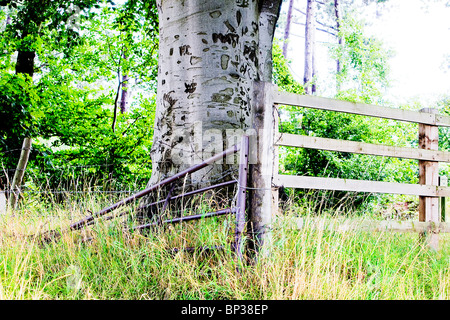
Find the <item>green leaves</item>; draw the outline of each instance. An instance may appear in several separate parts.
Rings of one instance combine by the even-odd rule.
[[[341,69],[336,76],[339,90],[338,97],[352,100],[356,99],[362,102],[368,103],[381,102],[383,95],[383,89],[387,87],[389,83],[388,81],[389,69],[388,60],[391,55],[390,51],[385,49],[382,43],[377,39],[366,35],[362,22],[354,18],[351,14],[347,14],[341,21],[340,28],[338,36],[342,39],[342,45],[334,45],[330,47],[330,51],[332,58],[339,60]]]
[[[304,89],[302,85],[295,81],[288,67],[288,62],[285,58],[282,53],[282,49],[278,43],[274,42],[272,53],[273,63],[273,82],[278,86],[280,90],[296,93],[304,93]]]
[[[341,72],[337,76],[339,90],[335,98],[355,102],[376,103],[383,101],[383,88],[388,85],[388,62],[389,54],[378,40],[366,36],[362,23],[348,15],[341,23],[340,35],[344,45],[331,48],[332,58],[340,60]],[[394,121],[320,110],[286,106],[280,106],[281,113],[280,122],[280,131],[287,133],[398,146],[413,146],[417,138],[417,130],[415,126]],[[280,170],[285,174],[365,180],[391,181],[411,183],[417,183],[417,166],[414,161],[311,149],[282,147],[280,151]],[[273,50],[274,64],[274,80],[280,90],[298,93],[303,93],[302,88],[293,78],[279,47],[275,45]],[[325,200],[310,205],[319,205],[323,208],[330,207],[343,201],[347,197],[345,192],[328,193],[321,191],[316,191],[315,195]],[[364,196],[356,196],[350,201],[352,206],[357,207],[363,203]],[[297,190],[295,192],[303,196],[306,192]]]
[[[119,5],[112,5],[112,1],[77,0],[65,1],[59,0],[46,2],[31,0],[8,12],[12,22],[1,32],[0,43],[0,161],[5,168],[15,168],[18,152],[4,152],[19,148],[24,136],[32,136],[35,142],[29,163],[30,170],[35,170],[37,184],[43,181],[56,186],[82,176],[91,179],[114,178],[117,188],[127,188],[127,184],[136,183],[136,176],[144,186],[149,179],[151,168],[149,152],[151,146],[155,103],[153,97],[156,86],[157,56],[157,21],[155,1],[131,0]],[[118,114],[115,133],[111,129],[115,99],[117,94],[117,83],[122,80],[122,74],[128,74],[127,91],[131,97],[128,114]],[[33,79],[23,74],[14,75],[17,50],[26,50],[36,55],[33,61],[34,74]],[[5,19],[5,14],[0,10],[0,19]],[[76,29],[71,23],[73,19],[78,24]]]

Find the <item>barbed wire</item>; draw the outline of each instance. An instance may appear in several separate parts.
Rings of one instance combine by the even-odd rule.
[[[22,194],[91,194],[133,194],[141,191],[146,188],[144,187],[138,190],[76,190],[57,190],[53,189],[47,190],[32,190],[25,188],[28,187],[24,185],[18,188],[18,192]],[[188,183],[183,183],[173,190],[179,192],[198,187],[199,184],[203,184],[212,185],[216,183],[225,181],[226,178],[232,175],[232,173],[236,172],[236,169],[231,168],[225,171],[215,174],[210,177],[210,179],[204,179],[192,180]],[[0,191],[1,192],[9,193],[14,191],[8,190]],[[93,188],[99,187],[101,186],[93,186]]]
[[[92,194],[100,193],[111,194],[121,194],[126,193],[133,194],[138,192],[142,190],[125,190],[95,191],[81,191],[59,190],[43,190],[39,191],[35,190],[21,190],[20,193],[23,194],[87,194],[85,193]],[[2,191],[5,192],[13,192],[11,191]]]
[[[4,154],[17,151],[30,150],[35,150],[35,149],[31,147],[32,148],[20,148],[3,151],[0,151],[1,154]]]

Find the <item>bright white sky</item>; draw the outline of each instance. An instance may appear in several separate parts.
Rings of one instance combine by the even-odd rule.
[[[381,16],[376,17],[375,4],[368,8],[365,18],[369,24],[367,31],[381,39],[387,47],[394,50],[395,55],[390,61],[392,85],[387,98],[395,103],[403,103],[407,101],[416,101],[431,107],[442,93],[450,95],[450,69],[444,69],[445,56],[450,54],[450,7],[446,7],[444,1],[424,0],[389,0],[384,9],[380,10]],[[304,38],[293,36],[291,42],[291,50],[287,57],[292,61],[291,67],[298,80],[302,78],[304,61],[303,63]],[[334,66],[333,62],[327,60],[325,45],[319,43],[320,62],[318,66],[319,75],[325,83],[332,80],[323,76]],[[304,27],[294,24],[291,29],[292,34],[304,36]],[[320,31],[317,37],[317,41],[328,42],[332,39]],[[296,0],[296,6],[304,7],[307,0]],[[288,9],[285,1],[283,10]]]

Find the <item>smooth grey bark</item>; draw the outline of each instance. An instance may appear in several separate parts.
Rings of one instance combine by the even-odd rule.
[[[281,0],[191,0],[187,1],[175,0],[159,0],[158,5],[160,24],[160,41],[157,102],[155,117],[154,139],[151,153],[153,170],[149,185],[157,182],[207,158],[239,142],[239,139],[229,139],[244,133],[253,134],[258,133],[258,139],[251,138],[250,151],[255,156],[250,158],[250,173],[251,177],[249,194],[251,235],[255,237],[254,241],[261,245],[266,240],[265,231],[270,220],[265,209],[270,200],[271,176],[258,153],[261,145],[267,146],[271,139],[264,135],[264,131],[271,130],[272,105],[261,108],[258,82],[272,82],[272,49],[274,33],[281,6]],[[208,184],[210,178],[237,164],[225,162],[215,166],[210,166],[192,177],[191,183],[197,181]]]
[[[129,78],[125,73],[122,77],[121,99],[120,104],[120,112],[123,114],[127,113],[129,109],[128,106],[128,84]]]
[[[157,104],[155,116],[154,142],[151,151],[153,170],[149,185],[157,182],[209,157],[229,147],[227,132],[243,132],[252,127],[253,81],[263,80],[271,81],[272,59],[271,53],[273,33],[278,16],[281,1],[219,0],[161,0],[157,2],[160,22],[160,41]],[[208,176],[219,173],[227,168],[227,162],[212,169],[208,168],[191,177],[196,181],[208,181]]]

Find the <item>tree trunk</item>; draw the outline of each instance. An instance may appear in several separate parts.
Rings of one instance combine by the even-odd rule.
[[[121,99],[120,104],[120,110],[122,114],[124,114],[128,112],[128,84],[129,78],[125,73],[122,77]]]
[[[339,47],[343,46],[342,45],[342,38],[340,34],[340,18],[341,20],[340,13],[340,5],[339,0],[334,0],[334,10],[335,14],[337,31],[338,43]],[[341,72],[341,67],[339,57],[336,61],[336,69],[337,77]],[[338,78],[337,80],[337,90],[338,92],[340,90],[340,86]]]
[[[314,61],[315,45],[315,12],[316,7],[315,0],[307,0],[306,20],[305,27],[305,57],[304,78],[305,92],[308,94],[314,93],[311,87],[314,75],[315,68],[313,65]]]
[[[9,207],[13,210],[16,208],[20,194],[20,187],[22,183],[25,171],[29,157],[31,148],[32,141],[30,137],[26,137],[23,141],[22,149],[19,160],[17,168],[14,175],[13,181],[11,185],[11,191],[9,201]],[[29,75],[32,80],[34,73],[34,62],[36,54],[34,51],[29,51],[19,50],[16,62],[15,70],[16,74],[25,74]],[[28,32],[24,32],[23,38],[27,36]]]
[[[312,55],[311,59],[312,71],[312,79],[311,90],[311,94],[315,94],[317,90],[317,84],[316,86],[317,77],[316,58],[316,49],[315,36],[316,30],[314,25],[314,32],[313,30],[314,35],[313,38]],[[315,18],[314,17],[314,22],[316,22]]]
[[[289,41],[290,29],[292,17],[293,8],[294,0],[290,0],[288,10],[287,16],[287,20],[284,35],[283,51],[283,55],[286,59],[287,58],[288,42]]]
[[[150,185],[207,158],[231,146],[236,141],[226,141],[233,135],[252,127],[253,80],[271,80],[271,53],[274,24],[278,16],[280,1],[267,1],[263,3],[245,0],[194,0],[190,1],[167,0],[158,2],[160,25],[160,42],[157,103],[155,118],[154,142],[151,150],[153,170]],[[222,163],[209,173],[209,168],[193,176],[194,180],[208,180],[206,177],[226,169],[227,163]]]
[[[267,110],[262,110],[261,105],[256,102],[259,98],[255,90],[255,81],[272,81],[272,52],[273,36],[281,5],[281,0],[262,0],[258,1],[238,0],[165,0],[158,2],[160,25],[160,38],[157,103],[155,118],[154,140],[151,152],[153,169],[149,185],[153,184],[209,157],[239,142],[239,137],[243,134],[264,131],[264,125],[268,123],[272,114],[272,106],[267,106]],[[271,187],[271,177],[260,177],[262,170],[261,156],[257,153],[250,161],[250,175],[259,177],[250,182],[251,189],[249,200],[252,204],[250,217],[251,223],[254,227],[252,235],[266,229],[267,219],[260,218],[268,199],[266,189]],[[211,183],[211,177],[219,176],[232,165],[237,167],[237,163],[227,160],[214,166],[209,166],[191,177],[190,183],[200,183],[194,187],[200,187]],[[267,138],[250,140],[259,144],[267,144]],[[250,148],[256,150],[256,146],[251,144]]]
[[[15,68],[16,74],[28,74],[32,79],[34,72],[34,63],[35,55],[36,55],[34,51],[24,51],[20,50],[17,57],[16,64]]]
[[[128,76],[124,71],[122,75],[121,86],[121,95],[120,106],[120,110],[122,114],[128,112],[128,84],[129,78]],[[127,56],[124,52],[123,57],[123,61],[127,60]]]

